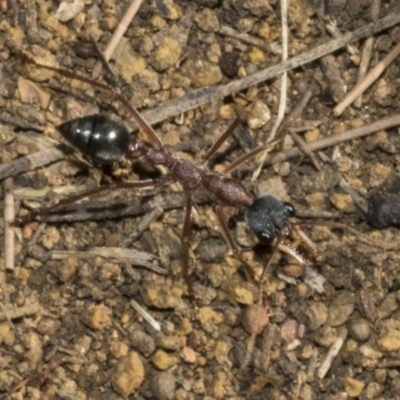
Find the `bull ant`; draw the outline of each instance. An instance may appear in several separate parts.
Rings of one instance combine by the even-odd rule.
[[[122,122],[100,115],[85,116],[64,123],[57,128],[61,134],[84,155],[101,164],[114,164],[125,158],[132,161],[142,160],[154,166],[165,166],[169,172],[160,178],[133,182],[121,182],[101,187],[61,201],[57,205],[43,208],[15,220],[14,225],[21,225],[36,219],[63,204],[68,204],[85,197],[108,189],[129,188],[135,189],[148,188],[179,182],[183,187],[186,198],[182,238],[182,274],[190,293],[193,294],[189,278],[189,244],[193,201],[192,193],[201,187],[211,194],[215,202],[215,210],[221,230],[234,255],[242,264],[252,279],[260,285],[263,280],[274,253],[279,250],[296,259],[299,263],[304,264],[305,260],[296,250],[283,242],[283,238],[290,234],[301,240],[312,253],[316,254],[316,247],[301,229],[295,219],[295,209],[292,205],[268,194],[257,197],[250,193],[240,181],[224,176],[265,149],[266,145],[261,146],[236,160],[225,169],[222,174],[216,174],[207,168],[206,164],[242,121],[240,117],[236,119],[226,132],[221,135],[205,155],[203,164],[198,164],[182,159],[178,155],[166,150],[162,141],[154,130],[124,96],[118,85],[109,86],[64,70],[39,64],[31,59],[27,60],[42,68],[54,71],[62,75],[79,80],[112,93],[114,97],[120,101],[131,114],[138,125],[146,134],[151,146],[132,136]],[[271,251],[260,278],[256,279],[253,269],[243,258],[229,230],[221,206],[239,207],[244,210],[244,217],[248,226],[256,235],[259,241],[271,247]],[[99,54],[107,74],[113,74],[104,58]]]

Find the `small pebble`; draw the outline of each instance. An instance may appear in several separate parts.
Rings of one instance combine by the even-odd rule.
[[[159,369],[161,370],[165,370],[170,368],[176,364],[178,360],[176,357],[170,355],[162,350],[157,350],[155,354],[153,355],[152,360],[153,364]]]
[[[182,350],[180,355],[185,362],[190,363],[195,363],[196,361],[196,354],[192,348],[187,346],[185,346]]]
[[[182,69],[182,74],[189,78],[193,83],[195,85],[199,87],[205,87],[214,85],[220,82],[222,78],[222,74],[219,66],[210,62],[206,60],[200,59],[196,59],[192,60],[188,60],[184,65]]]
[[[22,102],[32,104],[38,104],[43,109],[47,109],[50,101],[50,94],[45,92],[37,85],[33,82],[29,80],[19,77],[18,80],[18,91]]]
[[[143,381],[145,373],[143,364],[139,356],[136,352],[131,352],[125,357],[120,360],[116,366],[111,378],[111,383],[114,389],[120,396],[124,397],[128,397],[138,389],[141,385]]]
[[[119,341],[115,341],[111,343],[110,348],[110,352],[114,358],[119,359],[123,357],[127,356],[127,355],[129,351],[129,347],[124,343]]]
[[[269,108],[266,104],[261,101],[257,100],[250,105],[247,109],[247,123],[251,129],[256,129],[260,128],[270,121],[271,117],[271,113]]]
[[[313,336],[316,343],[324,347],[328,347],[332,345],[335,341],[337,337],[337,333],[335,328],[333,328],[328,325],[324,325],[316,331]]]
[[[89,311],[89,325],[92,329],[101,331],[102,330],[108,326],[111,322],[111,317],[110,319],[111,311],[111,310],[103,305],[94,305]]]
[[[263,331],[264,327],[268,324],[269,320],[269,316],[265,308],[255,304],[248,306],[244,308],[242,312],[240,321],[245,331],[249,334],[254,334],[259,335]]]
[[[390,177],[391,173],[392,172],[391,167],[384,165],[380,163],[373,163],[369,171],[368,178],[369,176],[369,184],[371,188],[375,188],[378,187],[384,183],[386,179]]]
[[[223,321],[223,314],[215,311],[210,307],[206,306],[207,307],[201,307],[199,310],[198,315],[198,319],[202,327],[207,331],[211,328],[214,327],[219,324]]]
[[[296,320],[293,319],[285,321],[280,328],[281,332],[281,336],[284,342],[289,343],[291,343],[297,337],[298,323]]]
[[[152,64],[155,69],[160,72],[165,70],[177,64],[181,56],[181,47],[179,43],[176,39],[172,38],[166,38],[161,45],[156,48],[151,54]]]
[[[356,207],[354,203],[353,198],[348,194],[336,193],[332,193],[330,196],[330,200],[332,203],[338,210],[346,212],[351,213],[356,211]]]
[[[308,324],[308,328],[312,331],[316,330],[324,324],[326,323],[328,316],[328,309],[324,303],[320,302],[311,301],[305,311],[308,318],[309,323]]]
[[[2,321],[4,322],[0,322],[0,344],[4,342],[8,336],[11,330],[10,325],[8,321]]]
[[[380,319],[384,320],[391,316],[399,307],[398,298],[398,293],[396,292],[392,292],[387,295],[382,302],[379,307],[379,313]]]
[[[345,323],[353,312],[355,307],[355,295],[349,291],[343,289],[337,296],[329,307],[328,310],[328,316],[327,323],[331,326],[336,327],[341,325]]]
[[[347,325],[349,336],[356,340],[356,341],[361,342],[366,341],[370,337],[371,329],[367,321],[364,319],[360,317],[355,317],[357,318],[351,318],[347,323]]]
[[[212,385],[212,391],[213,399],[221,399],[226,395],[225,386],[227,378],[225,372],[221,371],[217,371],[214,378]]]
[[[358,380],[351,377],[346,377],[345,380],[344,384],[346,392],[349,396],[349,397],[354,398],[359,397],[365,385],[364,383]]]
[[[197,14],[194,19],[196,22],[199,28],[205,32],[219,32],[220,28],[218,17],[215,11],[212,10],[208,8],[205,8],[198,13]]]
[[[242,65],[242,60],[239,53],[234,51],[232,52],[227,52],[223,53],[220,59],[219,64],[222,73],[229,78],[233,78],[237,76],[239,69]]]
[[[161,309],[168,309],[177,307],[181,302],[182,290],[176,287],[172,288],[167,285],[155,285],[151,286],[147,286],[143,289],[142,294],[143,299],[145,303],[148,307],[153,307]]]
[[[217,341],[213,353],[213,357],[216,359],[219,364],[223,364],[227,362],[228,362],[228,354],[232,346],[231,344],[223,341]]]
[[[146,357],[150,356],[155,350],[156,346],[155,345],[154,339],[149,335],[142,331],[136,330],[131,333],[129,339],[130,337],[130,345],[134,348],[139,351]]]
[[[76,274],[78,269],[78,260],[75,258],[69,257],[61,261],[54,272],[58,279],[63,283],[69,282],[72,281]]]
[[[253,304],[253,293],[249,290],[239,286],[238,286],[233,289],[234,300],[241,304],[248,305]]]
[[[156,400],[172,400],[174,397],[176,382],[174,375],[168,372],[155,372],[152,377],[150,381],[150,390]]]
[[[45,335],[51,336],[55,334],[60,328],[61,324],[59,320],[52,318],[45,317],[39,320],[36,328],[40,334]]]
[[[249,60],[252,64],[257,65],[258,65],[265,61],[265,52],[257,47],[253,46],[249,46],[249,48],[247,54]]]
[[[391,329],[391,330],[378,340],[378,345],[381,351],[387,352],[392,351],[396,351],[400,350],[400,331],[395,329]]]

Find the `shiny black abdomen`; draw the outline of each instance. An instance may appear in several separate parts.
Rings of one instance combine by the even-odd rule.
[[[79,118],[61,124],[58,128],[64,137],[80,151],[91,158],[95,161],[106,164],[110,164],[120,161],[128,152],[130,140],[130,134],[124,125],[117,121],[110,118],[99,115],[92,115]]]

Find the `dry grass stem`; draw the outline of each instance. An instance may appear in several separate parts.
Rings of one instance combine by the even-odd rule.
[[[362,81],[358,83],[336,107],[335,106],[334,112],[335,116],[341,115],[346,108],[352,103],[379,78],[384,71],[394,60],[400,53],[400,43],[398,43],[387,55],[384,59],[377,64],[365,77]]]
[[[4,199],[4,262],[6,270],[10,271],[14,270],[15,264],[15,252],[14,248],[15,242],[15,235],[13,227],[10,226],[10,224],[15,218],[14,200],[13,187],[13,178],[8,178],[3,181]]]

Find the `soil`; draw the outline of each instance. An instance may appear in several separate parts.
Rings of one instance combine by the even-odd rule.
[[[144,191],[113,189],[41,216],[41,221],[16,226],[15,269],[7,271],[1,244],[0,399],[340,399],[400,399],[400,280],[399,231],[394,225],[376,231],[367,223],[369,197],[384,190],[400,169],[399,128],[392,128],[315,152],[320,171],[306,155],[266,165],[255,183],[250,180],[256,165],[253,159],[231,173],[257,196],[270,193],[295,206],[298,222],[318,248],[317,256],[297,238],[283,238],[285,244],[296,249],[307,265],[302,265],[277,251],[262,287],[261,306],[257,284],[251,281],[220,235],[212,200],[204,193],[196,193],[190,244],[190,280],[196,297],[191,301],[181,270],[181,240],[185,202],[181,186],[175,184]],[[25,4],[1,1],[0,28],[0,164],[6,164],[64,142],[56,126],[78,116],[100,113],[117,118],[133,128],[133,119],[114,96],[85,82],[34,65],[25,58],[91,78],[98,62],[90,37],[104,50],[129,4],[125,1],[76,1],[64,3],[28,0]],[[158,119],[148,111],[197,90],[243,78],[281,62],[281,30],[280,3],[274,0],[196,0],[191,2],[165,0],[143,3],[109,62],[127,99],[153,122]],[[400,59],[396,59],[364,94],[361,105],[348,107],[339,118],[331,111],[356,80],[364,41],[354,42],[352,52],[345,48],[288,73],[287,114],[297,106],[307,88],[313,93],[300,118],[290,123],[306,144],[378,121],[398,112],[400,101]],[[265,141],[275,121],[280,99],[280,78],[275,78],[183,113],[178,109],[170,118],[153,126],[169,150],[197,163],[238,114],[245,122],[212,158],[210,168],[218,173],[244,153]],[[66,155],[66,150],[57,162],[13,174],[16,211],[21,217],[34,207],[42,207],[100,184],[160,177],[160,169],[141,163],[122,162],[102,168],[76,152]],[[290,58],[332,39],[324,26],[332,19],[343,35],[371,22],[372,0],[317,2],[293,1],[288,8],[289,52]],[[271,249],[260,245],[247,227],[241,208],[223,207],[230,229],[245,259],[260,276]],[[371,64],[375,65],[399,42],[399,27],[375,35]],[[131,306],[132,298],[161,325],[158,332]],[[383,2],[378,17],[400,12],[396,0]],[[227,27],[248,35],[252,42],[221,34]],[[398,213],[398,193],[392,190],[393,213]],[[296,146],[289,134],[285,140],[285,148]],[[395,225],[400,220],[397,214],[387,219]],[[8,224],[0,222],[1,238]],[[145,141],[145,134],[133,132]]]

